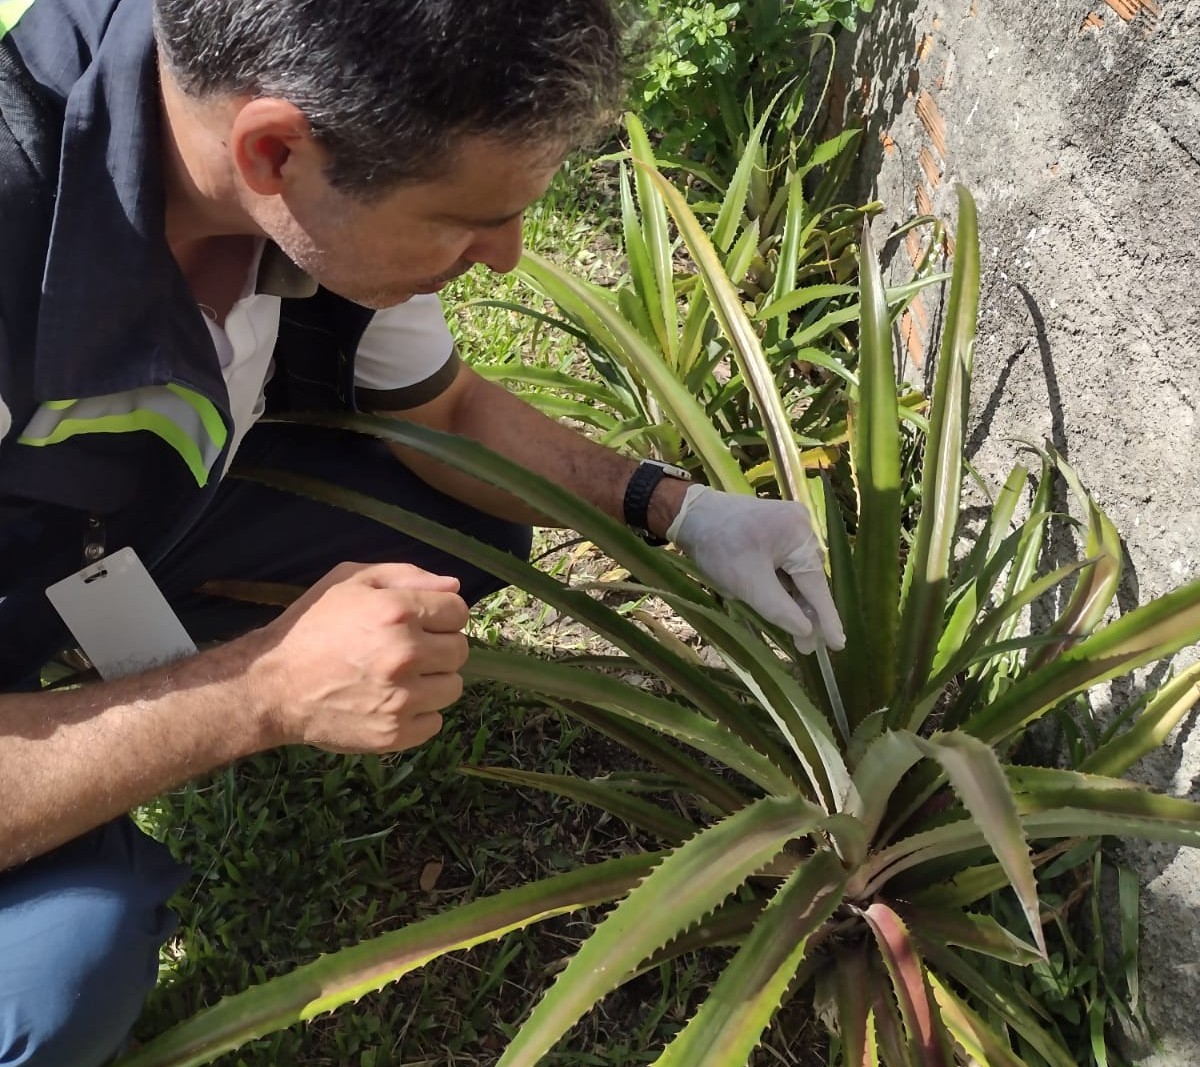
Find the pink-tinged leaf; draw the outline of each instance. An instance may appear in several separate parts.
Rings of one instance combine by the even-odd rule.
[[[892,983],[904,1022],[910,1048],[915,1054],[920,1067],[951,1067],[945,1044],[944,1026],[930,993],[923,964],[907,928],[896,912],[884,903],[876,901],[863,913],[872,930]]]
[[[608,861],[482,899],[333,953],[241,993],[229,997],[182,1022],[119,1061],[119,1067],[199,1067],[249,1041],[333,1010],[383,986],[447,953],[488,941],[546,918],[623,896],[661,859],[657,854]]]
[[[698,834],[668,855],[596,928],[527,1019],[499,1061],[499,1067],[534,1067],[567,1031],[602,998],[622,983],[640,964],[723,903],[752,875],[770,863],[790,840],[849,821],[845,816],[831,816],[799,797],[767,798],[757,801]]]
[[[831,851],[819,851],[805,861],[774,895],[735,957],[731,960],[697,1012],[656,1061],[659,1067],[730,1067],[747,1061],[793,982],[811,941],[829,930],[826,922],[841,902],[847,874]]]

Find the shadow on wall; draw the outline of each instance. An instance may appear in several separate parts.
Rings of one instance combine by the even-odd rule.
[[[824,107],[826,117],[825,126],[830,132],[850,126],[862,126],[863,133],[857,167],[846,188],[847,199],[857,202],[869,199],[882,166],[887,132],[916,88],[917,70],[917,34],[916,23],[918,0],[899,0],[895,3],[877,3],[872,13],[864,18],[856,34],[838,35],[829,92]],[[828,71],[822,70],[814,81],[819,85]],[[825,62],[829,61],[829,52],[823,52]]]

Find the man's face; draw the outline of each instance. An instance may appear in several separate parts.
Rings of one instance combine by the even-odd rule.
[[[360,304],[377,309],[399,304],[414,294],[437,291],[479,262],[500,273],[514,269],[522,252],[522,213],[543,195],[558,167],[559,155],[539,147],[505,145],[483,138],[464,139],[450,169],[438,179],[401,186],[381,199],[366,203],[331,188],[322,174],[301,174],[256,221],[290,258],[325,287]]]

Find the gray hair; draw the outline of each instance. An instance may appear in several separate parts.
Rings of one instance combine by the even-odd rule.
[[[166,67],[182,90],[195,97],[229,94],[282,98],[299,107],[330,158],[328,176],[335,186],[353,195],[369,199],[400,183],[433,179],[451,163],[456,142],[464,135],[485,135],[506,143],[574,147],[612,117],[624,99],[627,27],[618,6],[625,0],[154,0],[155,35]]]

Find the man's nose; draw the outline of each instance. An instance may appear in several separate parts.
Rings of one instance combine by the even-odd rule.
[[[473,262],[482,263],[497,273],[506,273],[512,271],[517,265],[523,252],[523,216],[518,216],[504,225],[477,232],[471,244],[465,253],[465,257]]]

